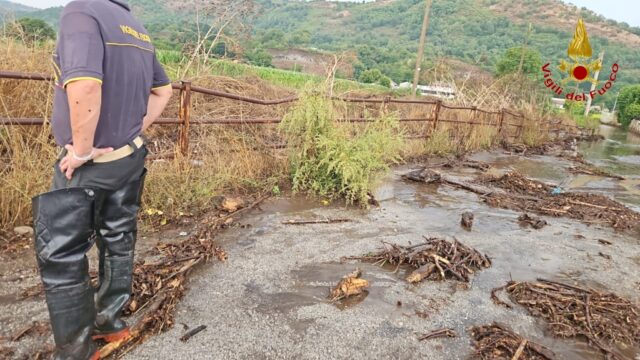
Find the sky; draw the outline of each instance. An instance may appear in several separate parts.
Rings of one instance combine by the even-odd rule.
[[[624,21],[631,25],[640,27],[640,1],[632,0],[563,0],[576,5],[580,7],[584,6],[609,18],[619,21]],[[9,0],[11,1],[35,7],[42,8],[65,5],[71,0]]]

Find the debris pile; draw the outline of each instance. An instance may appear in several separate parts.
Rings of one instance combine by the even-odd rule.
[[[596,176],[606,177],[615,179],[620,180],[625,180],[625,177],[618,175],[614,174],[591,165],[584,164],[577,166],[570,166],[568,169],[569,172],[576,174],[582,174]]]
[[[358,295],[364,292],[369,286],[369,282],[366,280],[361,278],[362,273],[360,269],[356,269],[351,273],[342,278],[342,279],[331,291],[329,297],[332,302],[338,301],[352,296]]]
[[[32,243],[32,236],[29,234],[20,234],[11,231],[0,229],[0,255],[5,255],[11,258],[15,258],[18,254],[26,249],[29,249]]]
[[[523,213],[518,219],[519,223],[524,227],[530,226],[534,229],[538,230],[543,228],[544,226],[548,225],[547,221],[537,217],[531,215],[527,213]]]
[[[11,339],[12,342],[16,342],[26,336],[36,336],[40,337],[49,335],[51,331],[50,326],[48,322],[44,322],[34,321],[33,323],[21,329],[14,334]]]
[[[608,358],[619,359],[625,358],[614,349],[615,344],[623,344],[631,347],[640,345],[640,308],[629,301],[611,293],[601,293],[594,290],[540,279],[536,283],[524,282],[509,282],[506,286],[493,290],[492,297],[495,303],[511,307],[497,297],[497,292],[504,290],[512,301],[525,307],[531,315],[542,318],[548,322],[551,333],[555,336],[563,338],[588,338],[589,345],[603,352]]]
[[[605,196],[586,193],[564,192],[554,195],[552,186],[527,178],[516,172],[511,172],[498,177],[483,177],[477,181],[484,185],[497,187],[505,191],[504,193],[496,192],[486,195],[485,200],[491,206],[520,211],[531,211],[539,214],[559,217],[563,216],[582,221],[589,224],[600,224],[609,226],[619,230],[632,230],[640,227],[640,214]]]
[[[222,261],[226,260],[225,251],[215,245],[212,232],[218,227],[204,229],[188,239],[176,244],[161,244],[155,248],[160,255],[161,260],[151,263],[139,263],[134,266],[133,296],[128,306],[125,310],[125,316],[142,314],[139,321],[132,327],[131,338],[119,343],[110,343],[101,349],[101,358],[106,357],[118,350],[124,351],[142,342],[150,336],[167,330],[174,325],[175,308],[184,295],[185,291],[184,285],[189,271],[196,265],[207,261],[214,257]]]
[[[419,283],[425,279],[434,280],[456,279],[463,282],[469,282],[471,274],[491,266],[491,260],[486,256],[473,249],[462,244],[456,240],[452,242],[443,239],[433,238],[427,238],[426,243],[410,246],[403,246],[385,243],[384,249],[375,254],[351,258],[366,261],[370,261],[380,265],[390,264],[396,266],[396,270],[405,265],[414,270],[406,279],[409,283]]]
[[[557,140],[547,142],[543,144],[534,146],[529,146],[524,144],[510,143],[507,142],[503,143],[503,148],[506,152],[523,156],[536,155],[551,155],[570,158],[578,162],[582,162],[583,161],[582,157],[577,154],[577,146],[578,142],[583,141],[590,142],[604,140],[604,137],[600,135],[588,135],[586,136],[572,136]],[[567,156],[568,153],[572,155]]]
[[[451,169],[463,167],[464,168],[470,168],[478,170],[482,172],[485,172],[491,168],[490,164],[483,162],[474,160],[470,160],[462,158],[462,159],[451,160],[442,164],[436,165],[437,166],[443,168]]]
[[[502,359],[507,360],[550,360],[555,359],[555,354],[547,348],[523,338],[504,326],[495,323],[491,325],[479,326],[473,327],[470,331],[473,340],[475,351],[471,358],[475,359],[488,360]]]

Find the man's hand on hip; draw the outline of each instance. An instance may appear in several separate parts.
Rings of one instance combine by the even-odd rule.
[[[67,155],[61,160],[59,165],[60,169],[67,179],[71,180],[75,170],[85,164],[87,161],[92,160],[102,155],[113,151],[113,148],[93,148],[90,154],[77,154],[75,153],[73,145],[66,145],[65,148],[67,151]]]

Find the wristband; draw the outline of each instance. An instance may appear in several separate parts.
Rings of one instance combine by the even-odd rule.
[[[80,161],[87,161],[92,160],[92,159],[94,155],[94,149],[92,149],[90,153],[86,156],[82,157],[76,155],[75,152],[72,152],[72,156],[75,160]]]

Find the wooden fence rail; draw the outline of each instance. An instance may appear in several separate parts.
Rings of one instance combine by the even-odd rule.
[[[395,99],[388,96],[383,98],[361,98],[332,96],[331,100],[349,103],[380,104],[386,106],[390,104],[400,104],[429,105],[433,107],[430,116],[417,118],[404,117],[399,119],[400,122],[419,122],[432,123],[431,132],[435,131],[440,123],[468,124],[473,125],[498,127],[498,133],[501,137],[507,127],[516,128],[515,138],[522,136],[524,125],[527,119],[524,114],[512,111],[504,108],[499,111],[492,111],[478,108],[474,106],[469,107],[449,105],[444,104],[441,100],[405,99]],[[267,100],[250,97],[192,85],[188,80],[171,84],[174,90],[179,90],[179,109],[177,118],[160,118],[154,123],[158,125],[179,125],[178,148],[183,155],[188,154],[189,150],[189,132],[192,125],[254,125],[277,124],[281,122],[282,118],[217,119],[191,119],[192,101],[192,94],[197,93],[210,96],[264,106],[272,106],[297,102],[299,97],[290,97],[281,99]],[[0,79],[32,81],[53,81],[53,76],[35,73],[24,73],[0,70]],[[42,126],[49,121],[41,118],[0,118],[0,126]],[[542,124],[539,128],[547,128],[549,132],[558,134],[564,131],[582,131],[586,129],[577,126],[562,124],[558,121],[550,121]],[[443,117],[443,110],[468,110],[470,120],[464,120],[448,119]],[[362,123],[376,121],[373,119],[362,117],[346,117],[338,120],[351,123]],[[493,121],[478,121],[478,113],[498,117]],[[506,120],[507,115],[518,120],[514,123]],[[424,136],[411,136],[408,138],[424,138]]]

